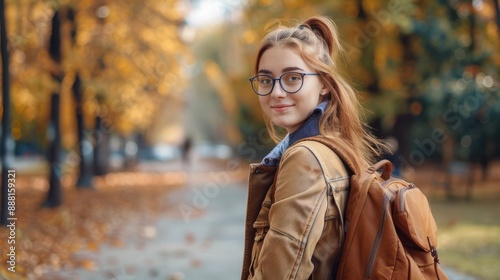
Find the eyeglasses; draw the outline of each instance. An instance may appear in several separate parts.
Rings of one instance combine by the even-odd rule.
[[[279,78],[273,78],[272,76],[265,74],[260,74],[250,78],[249,80],[255,93],[260,96],[264,96],[268,95],[273,91],[276,81],[278,81],[282,89],[286,92],[290,94],[296,93],[302,88],[304,81],[304,76],[309,75],[316,76],[320,74],[316,73],[307,73],[291,72],[287,72],[282,74]]]

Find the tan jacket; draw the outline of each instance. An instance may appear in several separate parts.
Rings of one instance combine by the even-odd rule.
[[[251,279],[277,280],[282,279],[335,279],[344,235],[343,218],[349,191],[349,173],[340,158],[330,149],[321,143],[304,139],[294,144],[285,151],[278,167],[269,167],[253,163],[250,168],[246,223],[244,260],[243,265],[242,280]]]

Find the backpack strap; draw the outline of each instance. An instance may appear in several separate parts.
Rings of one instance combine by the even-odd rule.
[[[371,174],[378,170],[382,168],[381,178],[385,180],[388,180],[391,176],[392,171],[393,167],[391,162],[389,160],[385,159],[383,160],[381,160],[370,167],[369,167],[367,171],[370,175]]]
[[[360,171],[352,159],[356,157],[339,145],[335,144],[335,142],[324,137],[320,136],[312,136],[314,137],[310,137],[304,138],[296,142],[306,141],[311,140],[309,141],[314,141],[319,142],[328,147],[336,153],[353,173],[354,174],[358,174]]]

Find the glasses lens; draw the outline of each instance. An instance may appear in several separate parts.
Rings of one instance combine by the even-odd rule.
[[[302,86],[303,82],[303,76],[299,73],[285,73],[281,78],[281,84],[284,90],[289,93],[294,93],[298,91],[299,91]]]
[[[265,75],[258,75],[253,79],[252,80],[252,86],[255,92],[260,95],[266,95],[270,93],[272,89],[274,81],[272,77]]]

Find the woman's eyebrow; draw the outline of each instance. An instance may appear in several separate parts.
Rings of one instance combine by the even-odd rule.
[[[305,71],[302,68],[298,67],[287,67],[282,69],[282,73],[293,71]],[[272,72],[268,70],[264,69],[262,69],[258,71],[258,73],[267,74],[272,74]]]
[[[267,74],[272,74],[272,72],[268,70],[262,69],[258,71],[258,73]]]
[[[270,71],[265,69],[260,69],[258,73],[257,71],[257,74],[272,74],[274,73]]]
[[[302,68],[298,67],[287,67],[285,68],[281,71],[286,72],[295,71],[297,70],[304,71]]]

